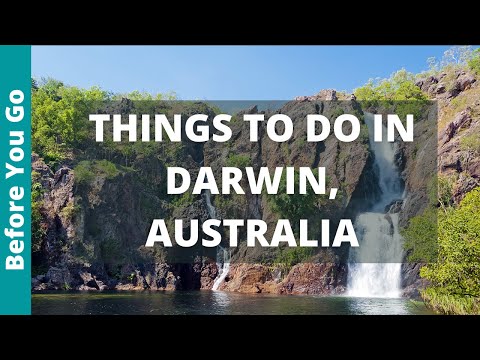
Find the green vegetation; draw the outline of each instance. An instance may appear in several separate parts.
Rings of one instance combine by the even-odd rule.
[[[460,145],[462,150],[471,152],[475,155],[480,155],[480,134],[474,134],[476,133],[467,136],[464,136],[460,141]]]
[[[48,162],[53,164],[64,159],[67,153],[74,148],[82,147],[87,138],[91,125],[87,118],[94,104],[108,99],[108,94],[97,87],[86,90],[75,87],[67,87],[62,82],[51,79],[44,79],[38,84],[32,80],[32,149]]]
[[[126,94],[112,94],[95,87],[84,89],[72,87],[54,79],[43,79],[38,82],[32,79],[32,149],[52,167],[66,160],[73,164],[76,186],[90,186],[99,178],[112,179],[128,171],[135,171],[139,181],[151,187],[155,196],[165,188],[165,166],[176,166],[192,154],[192,149],[183,144],[164,142],[112,142],[109,124],[105,130],[108,135],[103,143],[94,143],[94,124],[88,121],[88,114],[97,111],[105,101],[117,101],[126,98],[136,101],[135,111],[145,113],[159,112],[160,107],[167,115],[182,111],[181,106],[188,106],[189,113],[209,113],[214,110],[201,103],[175,104],[152,104],[151,100],[175,100],[175,94],[152,94],[136,91]],[[432,284],[421,294],[430,307],[442,313],[480,313],[480,217],[474,215],[480,214],[480,188],[471,191],[457,207],[454,203],[453,197],[458,175],[442,175],[432,181],[429,187],[430,203],[423,213],[411,219],[407,227],[402,231],[409,260],[426,263],[420,274]],[[423,111],[428,96],[414,84],[417,78],[445,73],[441,80],[447,90],[452,88],[460,69],[480,75],[480,49],[473,51],[467,45],[447,50],[441,60],[429,59],[430,70],[417,76],[403,69],[394,73],[387,79],[369,80],[367,84],[354,90],[365,111],[370,107],[395,111],[402,119],[408,112],[418,117]],[[290,219],[297,235],[299,219],[312,219],[312,224],[321,212],[333,204],[310,190],[306,195],[286,195],[286,176],[282,176],[278,195],[267,196],[269,204],[278,217]],[[126,258],[131,259],[119,239],[109,237],[101,240],[100,249],[91,244],[78,241],[71,245],[77,249],[74,253],[86,261],[101,257],[113,272],[118,273],[118,267]],[[42,222],[43,194],[41,174],[32,171],[32,252],[40,253],[48,225]],[[474,87],[451,100],[443,112],[438,124],[452,120],[454,115],[468,106],[476,110],[480,87]],[[312,257],[315,249],[307,248],[280,248],[272,262],[287,271],[293,266]],[[232,194],[212,197],[220,212],[234,218],[245,217],[246,197]],[[480,156],[480,135],[471,134],[460,138],[460,148],[475,156]],[[253,165],[250,155],[229,153],[225,165],[241,168]],[[182,195],[167,197],[172,207],[185,206],[200,198],[188,191]],[[64,218],[73,219],[81,207],[72,201],[60,212]],[[146,214],[153,217],[157,211],[149,197],[142,197],[142,206]],[[101,235],[101,225],[91,221],[85,226],[88,236],[95,237]],[[153,253],[158,261],[165,261],[161,249],[145,249],[146,258]],[[362,123],[360,139],[368,145],[368,128]],[[285,143],[279,149],[287,159],[290,155],[290,147]],[[349,154],[344,149],[338,153],[338,161],[345,161]],[[34,273],[46,273],[37,264],[33,264]],[[335,108],[332,116],[339,116],[345,111],[341,108]],[[305,146],[305,138],[298,138],[297,142],[300,149]],[[298,189],[298,172],[295,178]]]
[[[448,207],[452,204],[453,192],[453,188],[455,184],[456,180],[456,175],[438,175],[437,180],[438,192],[437,197],[438,203],[442,209],[446,212]]]
[[[480,314],[480,243],[480,217],[473,215],[480,213],[480,187],[468,193],[458,206],[454,202],[455,188],[459,173],[436,176],[431,182],[428,189],[431,204],[423,213],[411,219],[407,227],[401,231],[405,241],[405,245],[410,261],[426,263],[419,274],[431,284],[421,293],[428,306],[438,312],[449,314]],[[433,58],[429,59],[430,70],[416,76],[419,77],[442,74],[442,82],[448,90],[454,87],[458,71],[469,71],[480,75],[480,50],[472,51],[469,45],[448,49],[439,61]],[[443,110],[442,119],[439,119],[439,126],[443,127],[460,111],[470,106],[474,111],[479,92],[475,89],[470,89],[452,100],[449,106]],[[460,141],[460,149],[474,156],[480,156],[480,137],[476,132],[462,137]]]
[[[109,269],[115,268],[116,264],[122,264],[126,253],[124,248],[122,248],[122,244],[120,244],[118,239],[107,237],[100,243],[100,251],[101,257]]]
[[[78,214],[81,209],[82,208],[78,205],[76,205],[72,202],[70,202],[61,210],[61,214],[64,218],[72,221],[76,214]]]
[[[476,75],[480,75],[480,48],[478,48],[474,51],[473,52],[471,58],[469,58],[467,62],[469,67]]]
[[[128,93],[115,94],[111,96],[113,100],[120,100],[124,98],[134,101],[150,101],[171,100],[176,100],[177,96],[175,92],[172,92],[164,94],[163,93],[151,94],[145,91],[140,91],[136,90]]]
[[[427,62],[429,66],[429,70],[425,72],[418,74],[416,78],[426,77],[431,75],[436,76],[442,73],[441,81],[444,85],[447,91],[453,89],[458,75],[457,70],[461,70],[470,71],[479,75],[480,65],[480,52],[477,48],[473,52],[471,46],[454,46],[445,51],[441,59],[438,60],[434,57],[429,58]]]
[[[91,165],[90,161],[81,161],[80,163],[75,166],[74,171],[75,176],[75,180],[77,184],[88,184],[92,181],[93,181],[95,175],[91,169]]]
[[[32,240],[32,251],[33,253],[41,251],[41,247],[43,239],[46,234],[46,230],[44,226],[42,226],[42,217],[41,210],[43,202],[42,199],[43,193],[43,189],[41,183],[41,174],[35,171],[32,171],[31,176],[32,181],[31,200],[31,218]]]
[[[424,213],[411,219],[407,228],[403,229],[402,235],[405,239],[405,246],[409,254],[409,261],[422,262],[428,264],[421,269],[420,275],[432,284],[423,291],[422,295],[429,305],[436,311],[448,314],[455,314],[480,313],[480,264],[480,218],[471,215],[480,213],[480,187],[467,194],[457,208],[452,205],[449,196],[451,190],[452,178],[443,177],[438,180],[438,204],[441,208],[431,207],[426,209]]]
[[[303,150],[306,145],[307,141],[305,137],[300,137],[296,139],[296,141],[298,148],[300,151]]]
[[[324,196],[315,194],[311,187],[307,186],[307,194],[298,194],[298,192],[292,195],[287,193],[286,183],[286,171],[282,175],[282,176],[277,194],[268,196],[268,200],[271,205],[274,212],[278,214],[282,218],[289,219],[292,225],[294,232],[298,233],[299,229],[299,219],[306,219],[315,214],[323,203],[325,203],[327,198]],[[299,189],[299,172],[295,170],[295,189]],[[313,172],[316,178],[318,175],[318,170],[314,168]]]
[[[197,199],[197,195],[192,194],[192,192],[190,189],[188,190],[182,194],[178,195],[174,195],[174,199],[172,201],[172,205],[175,207],[179,207],[191,204]]]
[[[363,144],[369,144],[369,136],[368,127],[366,124],[362,123],[360,128],[360,132],[359,139]]]
[[[421,117],[427,97],[415,84],[415,75],[403,69],[392,74],[390,78],[377,80],[370,79],[367,84],[354,90],[354,93],[357,99],[362,101],[366,108],[371,107],[377,108],[378,110],[387,109],[394,107],[395,112],[399,115],[401,119],[405,118],[407,114],[413,114],[415,118]]]
[[[70,291],[72,289],[69,283],[67,282],[65,282],[63,286],[63,290],[66,291]]]
[[[86,160],[80,162],[74,167],[74,171],[76,184],[89,184],[98,176],[104,177],[107,179],[111,179],[117,176],[120,172],[115,164],[107,160],[103,159],[103,160],[94,161],[90,161]]]
[[[435,57],[431,57],[426,60],[430,69],[426,72],[419,74],[419,76],[430,75],[434,75],[440,72],[450,72],[455,69],[462,67],[468,63],[478,54],[478,49],[474,52],[472,51],[471,46],[453,46],[445,51],[441,59],[437,60]]]
[[[306,260],[314,255],[314,249],[312,248],[299,247],[293,248],[282,247],[278,249],[277,257],[273,261],[273,266],[281,269],[284,274],[288,272],[293,266]]]
[[[404,246],[408,250],[409,254],[408,260],[412,262],[434,262],[437,256],[437,217],[438,213],[437,209],[429,208],[421,215],[413,217],[410,221],[408,227],[402,230],[401,233],[405,240]]]
[[[424,297],[435,310],[448,314],[455,313],[461,314],[470,313],[480,314],[480,264],[480,217],[473,215],[480,213],[480,187],[468,193],[457,208],[451,208],[439,221],[438,235],[439,249],[437,261],[429,264],[421,269],[421,276],[432,282],[430,287],[425,290]]]
[[[226,161],[226,166],[231,167],[244,168],[250,166],[251,166],[251,159],[249,155],[241,154],[236,154],[230,153]]]
[[[426,100],[426,96],[415,84],[415,75],[403,69],[392,74],[390,78],[386,79],[376,80],[371,79],[362,87],[355,89],[354,93],[358,100],[364,101],[368,104],[373,105],[386,101],[424,100]]]

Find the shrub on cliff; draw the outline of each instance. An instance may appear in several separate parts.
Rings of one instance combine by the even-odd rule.
[[[480,155],[480,135],[475,133],[461,138],[460,141],[460,147],[462,150],[471,152],[474,155]]]
[[[67,152],[73,148],[78,147],[87,137],[91,124],[88,120],[88,115],[91,111],[93,103],[108,99],[108,93],[96,87],[87,90],[74,87],[65,86],[62,82],[52,79],[44,79],[38,86],[36,82],[32,82],[32,149],[49,163],[54,163],[64,159]]]
[[[376,80],[370,79],[367,84],[354,90],[354,93],[357,99],[363,101],[366,108],[373,107],[379,109],[383,107],[393,110],[391,106],[401,118],[405,118],[406,114],[414,114],[415,117],[419,117],[422,113],[423,103],[428,98],[415,83],[415,75],[403,69],[394,73],[387,79]]]
[[[76,165],[74,169],[75,179],[77,184],[88,184],[92,182],[97,176],[101,176],[107,179],[111,179],[117,176],[120,172],[115,165],[107,160],[103,159],[103,160],[94,161],[90,161],[86,160],[80,162]]]

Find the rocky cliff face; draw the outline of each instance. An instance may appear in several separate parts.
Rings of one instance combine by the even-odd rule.
[[[265,165],[271,169],[277,166],[325,166],[328,170],[329,186],[339,187],[339,202],[329,215],[339,218],[352,209],[356,202],[360,204],[369,177],[365,175],[370,160],[367,141],[344,144],[331,137],[324,143],[315,144],[306,142],[306,124],[301,122],[309,113],[320,113],[328,117],[345,112],[362,112],[356,102],[320,102],[333,94],[327,93],[315,98],[285,104],[280,111],[289,115],[295,121],[295,134],[289,144],[279,144],[267,139],[264,124],[259,128],[260,140],[256,143],[250,143],[244,122],[232,122],[233,140],[226,145],[212,142],[201,145],[186,141],[181,147],[163,150],[162,154],[144,154],[132,158],[93,147],[83,154],[76,154],[53,172],[36,154],[32,158],[32,169],[35,175],[34,185],[41,188],[41,223],[42,235],[34,251],[34,276],[31,287],[35,290],[58,289],[99,290],[106,289],[210,289],[218,273],[214,253],[187,263],[170,262],[161,250],[144,248],[144,243],[153,218],[162,218],[171,221],[177,218],[206,220],[209,216],[204,198],[200,196],[183,199],[173,199],[165,194],[165,169],[167,165],[181,166],[196,174],[200,166],[211,166],[217,175],[232,159],[232,153],[239,159],[248,159],[248,164],[256,169]],[[231,291],[258,292],[257,285],[267,283],[274,273],[283,275],[274,281],[272,286],[262,285],[262,291],[289,293],[327,293],[344,285],[345,268],[341,266],[342,253],[328,253],[313,260],[320,263],[302,274],[302,263],[291,269],[292,275],[255,263],[266,259],[271,262],[275,259],[276,253],[241,247],[235,254],[236,263],[223,287]],[[266,196],[248,194],[234,198],[215,196],[213,200],[220,218],[261,218],[271,225],[279,219]],[[119,111],[130,112],[135,105],[128,101],[122,101]],[[324,280],[316,279],[320,271],[325,273]],[[332,260],[330,265],[320,265],[326,258]],[[114,166],[102,163],[105,156]],[[321,213],[319,208],[317,213],[311,213],[312,220]],[[86,181],[84,172],[94,173]],[[250,112],[259,112],[255,107]],[[192,108],[191,113],[200,111]],[[313,286],[308,289],[309,280]]]
[[[339,142],[333,135],[324,142],[314,143],[306,142],[306,114],[322,114],[331,120],[343,113],[356,113],[361,118],[362,112],[358,103],[353,100],[339,102],[334,91],[323,91],[314,97],[302,97],[284,105],[277,111],[289,116],[294,121],[294,133],[288,144],[275,143],[267,136],[265,123],[259,127],[259,142],[249,142],[249,129],[246,123],[240,121],[232,123],[233,139],[226,148],[218,143],[210,142],[205,145],[204,154],[206,166],[211,166],[215,173],[219,175],[222,167],[233,159],[244,159],[244,166],[251,166],[257,169],[262,166],[272,169],[276,167],[293,166],[297,168],[303,166],[315,168],[321,166],[326,168],[330,186],[339,188],[339,199],[330,207],[326,204],[307,215],[309,223],[313,223],[323,216],[335,221],[343,217],[367,208],[372,197],[369,189],[375,180],[372,169],[372,159],[368,149],[368,137],[365,124],[362,125],[362,140],[350,143]],[[337,251],[327,250],[309,258],[304,258],[306,262],[282,271],[274,266],[279,249],[250,248],[240,245],[238,249],[232,253],[232,267],[229,274],[220,288],[229,291],[250,292],[327,294],[341,291],[346,285],[346,263],[347,249]],[[253,195],[247,191],[245,196],[220,195],[212,196],[219,218],[263,219],[268,225],[269,231],[265,237],[270,238],[280,215],[273,210],[267,194]],[[265,261],[274,263],[269,268],[258,264]],[[259,113],[258,108],[247,109],[248,113]],[[278,133],[284,132],[281,124],[277,128]],[[267,113],[266,118],[272,115]]]
[[[208,141],[205,145],[186,142],[180,147],[163,148],[162,153],[145,152],[140,156],[126,158],[124,154],[92,148],[74,156],[53,170],[35,155],[31,156],[34,183],[41,191],[40,221],[38,225],[39,240],[34,244],[32,290],[57,289],[101,290],[105,289],[138,290],[211,289],[219,271],[215,262],[215,254],[207,254],[189,263],[170,262],[159,248],[149,249],[143,247],[152,219],[196,218],[204,222],[209,216],[204,197],[172,198],[165,194],[165,167],[174,164],[188,169],[194,175],[200,166],[211,166],[217,176],[223,166],[251,166],[257,169],[262,166],[326,167],[330,186],[338,187],[340,195],[332,208],[325,206],[313,211],[309,218],[313,222],[322,214],[334,219],[353,215],[367,208],[375,178],[364,125],[362,142],[340,143],[333,136],[318,144],[306,142],[306,124],[301,122],[307,114],[318,113],[331,118],[345,112],[361,114],[362,110],[352,96],[340,102],[335,91],[329,90],[312,97],[303,97],[283,105],[280,111],[290,116],[295,122],[295,133],[289,144],[278,144],[268,139],[264,124],[259,129],[260,140],[255,143],[249,141],[247,128],[242,121],[232,121],[233,140],[224,145]],[[421,147],[406,145],[399,150],[398,159],[408,193],[400,217],[402,223],[423,209],[418,204],[427,204],[428,190],[425,177],[438,169],[439,174],[453,184],[450,201],[458,203],[468,191],[480,185],[480,151],[472,148],[480,132],[480,86],[473,75],[460,72],[421,80],[416,84],[438,101],[439,122],[437,143],[430,141],[432,128],[428,121],[418,124],[415,136],[424,140]],[[233,263],[229,274],[221,286],[221,290],[254,293],[262,292],[292,294],[328,294],[342,292],[346,285],[346,248],[335,252],[328,250],[305,258],[306,262],[287,267],[276,266],[277,250],[240,247],[233,254]],[[219,218],[263,219],[272,230],[280,215],[273,208],[267,195],[254,195],[248,192],[243,196],[212,196]],[[413,295],[421,284],[418,275],[419,264],[404,265],[403,287]],[[86,158],[94,177],[88,181],[80,181],[75,169]],[[106,159],[115,164],[115,171],[106,171],[99,159]],[[429,152],[438,147],[438,164],[430,161]],[[129,112],[134,105],[125,100],[123,110]],[[247,112],[258,113],[258,108],[250,108]],[[191,113],[200,112],[194,105]]]
[[[217,274],[216,265],[207,259],[191,264],[167,264],[162,257],[163,253],[143,247],[146,239],[140,235],[148,231],[153,217],[168,218],[178,211],[190,212],[191,217],[207,219],[206,210],[202,200],[198,200],[184,207],[173,209],[169,203],[139,181],[137,175],[131,171],[120,172],[114,177],[109,178],[100,173],[95,175],[95,180],[88,185],[76,184],[75,173],[71,168],[64,166],[53,173],[38,156],[32,155],[32,170],[39,174],[37,181],[43,188],[43,198],[41,210],[42,218],[41,226],[45,231],[45,235],[38,251],[34,251],[34,269],[40,273],[32,279],[33,290],[54,289],[66,289],[95,290],[113,288],[124,290],[131,289],[196,289],[202,286],[209,286]]]
[[[478,80],[473,74],[458,70],[453,73],[442,73],[437,76],[433,76],[417,81],[417,85],[438,101],[439,114],[438,133],[438,170],[440,178],[446,178],[453,183],[453,193],[450,200],[457,203],[473,188],[480,185],[480,151],[478,147],[480,136],[480,85]]]
[[[412,204],[416,203],[427,204],[428,190],[427,186],[438,186],[438,195],[446,203],[459,203],[467,193],[480,185],[480,85],[476,77],[472,74],[459,70],[452,72],[445,72],[435,76],[431,76],[417,80],[416,85],[429,95],[429,97],[437,102],[438,116],[438,125],[434,128],[437,132],[437,137],[432,137],[437,143],[421,141],[417,143],[424,144],[422,150],[412,146],[403,149],[405,159],[404,176],[409,194],[406,205],[406,210],[403,214],[401,225],[405,225],[408,218],[421,212],[425,206],[409,208],[408,201]],[[420,264],[403,264],[402,271],[403,275],[402,284],[406,296],[418,296],[418,289],[425,287],[426,282],[419,277]],[[424,163],[421,167],[422,157],[429,151],[437,151],[436,163]],[[429,184],[422,180],[435,171],[438,175],[438,183]],[[420,138],[429,132],[422,124],[415,130],[419,132]]]
[[[190,262],[169,263],[164,252],[157,248],[145,248],[144,244],[153,219],[158,218],[168,219],[185,218],[204,220],[209,217],[203,199],[199,196],[194,196],[186,201],[177,198],[173,199],[166,194],[166,166],[181,166],[194,174],[201,165],[203,145],[184,140],[180,146],[172,143],[154,150],[146,148],[135,155],[117,148],[111,148],[93,143],[71,155],[53,171],[44,161],[34,154],[32,158],[32,185],[40,195],[37,201],[40,216],[34,235],[32,290],[57,289],[101,290],[106,289],[197,289],[211,286],[217,274],[216,264],[209,257],[197,258]],[[135,103],[124,99],[109,112],[129,113],[135,107]],[[201,104],[192,104],[188,109],[193,113],[209,113],[210,109]]]

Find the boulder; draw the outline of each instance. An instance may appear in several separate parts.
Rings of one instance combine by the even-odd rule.
[[[100,289],[95,278],[93,277],[91,273],[85,272],[79,272],[79,275],[83,282],[83,285],[89,288],[94,288],[92,289],[98,290]]]
[[[47,282],[51,284],[54,287],[58,289],[67,289],[71,288],[72,281],[72,277],[70,271],[66,268],[52,267],[49,268],[45,277]]]
[[[35,278],[32,278],[31,281],[31,289],[33,289],[39,286],[42,282]]]
[[[454,121],[450,122],[446,127],[441,136],[443,142],[442,146],[443,145],[450,141],[454,136],[457,132],[459,130],[464,128],[469,127],[472,121],[471,113],[471,109],[468,108],[458,113],[455,117]]]
[[[100,290],[96,287],[91,287],[84,284],[80,284],[82,285],[79,285],[76,289],[80,291],[97,291]]]
[[[456,83],[456,87],[459,91],[463,91],[469,89],[476,81],[475,77],[471,74],[467,73],[463,73],[457,78]]]
[[[439,83],[436,88],[435,93],[438,94],[442,94],[446,92],[446,88],[444,84],[443,83]]]
[[[229,273],[222,284],[219,285],[219,290],[247,293],[277,293],[278,291],[277,285],[273,280],[271,273],[268,267],[258,264],[232,264]]]
[[[420,299],[420,291],[428,285],[428,281],[420,277],[420,269],[424,264],[417,263],[403,262],[401,269],[401,279],[402,296],[408,298],[416,299]]]
[[[212,288],[216,278],[218,275],[218,269],[217,264],[213,261],[208,261],[203,264],[201,271],[201,284],[200,289],[210,289]]]
[[[341,293],[345,290],[346,282],[346,267],[343,265],[339,265],[332,263],[302,263],[294,266],[280,285],[280,293],[285,294],[336,294]]]

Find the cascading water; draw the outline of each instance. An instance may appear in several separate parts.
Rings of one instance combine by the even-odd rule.
[[[213,285],[212,290],[217,290],[220,285],[225,279],[229,272],[230,266],[230,256],[229,252],[225,249],[219,246],[217,252],[217,268],[220,269],[219,273],[216,278]],[[219,259],[222,259],[223,264],[219,262]]]
[[[227,250],[220,246],[218,246],[217,251],[216,257],[217,269],[219,269],[219,272],[215,280],[213,285],[212,290],[217,290],[220,285],[225,279],[229,272],[230,266],[230,254]],[[205,201],[210,218],[215,219],[217,218],[216,208],[211,204],[211,194],[209,190],[205,190],[204,195]]]
[[[398,227],[398,214],[385,214],[385,207],[395,200],[403,198],[402,183],[399,172],[394,162],[395,150],[395,145],[386,141],[378,142],[373,142],[374,124],[373,114],[365,113],[365,119],[369,133],[370,147],[375,156],[375,163],[378,174],[381,197],[369,212],[360,214],[356,220],[355,226],[360,246],[350,250],[348,269],[347,292],[348,296],[367,297],[400,297],[401,269],[401,263],[403,254],[402,241]],[[386,139],[386,127],[383,125],[383,139]]]

